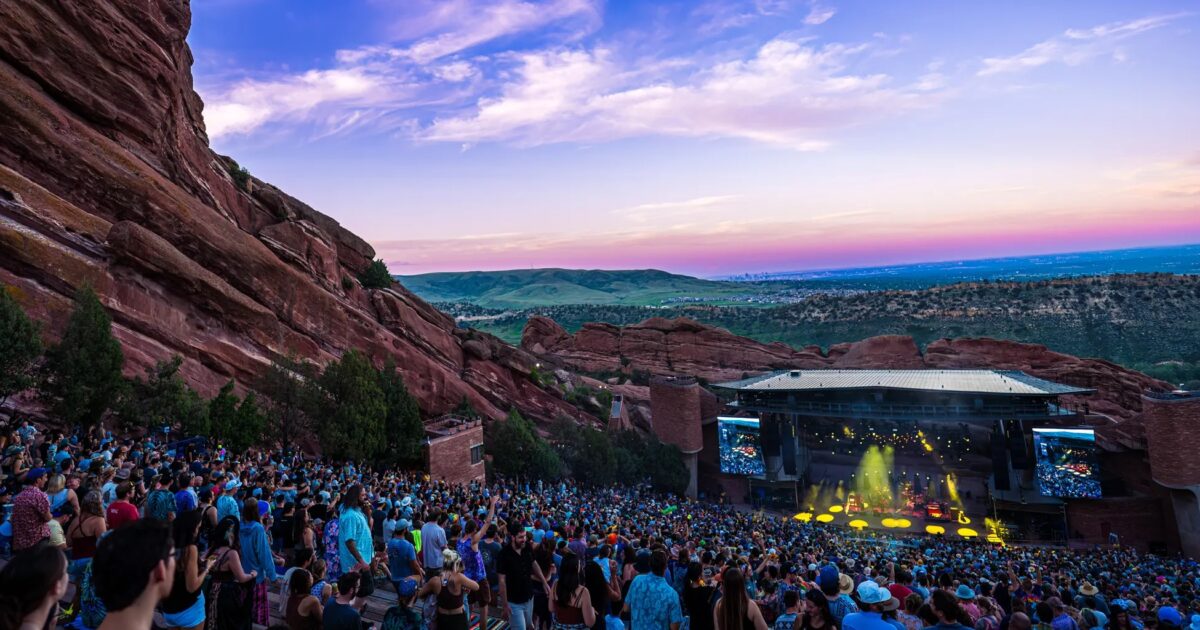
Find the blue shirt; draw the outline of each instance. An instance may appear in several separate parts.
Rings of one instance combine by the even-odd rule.
[[[410,563],[416,559],[414,545],[402,537],[394,537],[387,543],[387,550],[389,566],[393,581],[398,581],[413,574]]]
[[[683,616],[678,594],[663,577],[651,573],[637,576],[632,582],[626,599],[630,607],[631,615],[631,624],[633,628],[650,630],[655,629],[668,630],[673,623],[682,623]]]
[[[232,496],[223,493],[216,501],[217,515],[218,521],[228,516],[234,516],[240,523],[241,519],[241,511],[238,501]]]
[[[341,511],[339,519],[339,532],[338,543],[341,568],[343,572],[350,571],[358,562],[348,549],[347,541],[354,540],[357,552],[364,562],[370,563],[373,557],[374,550],[371,533],[365,515],[359,510],[355,508],[348,508]]]
[[[257,571],[256,583],[261,583],[265,581],[275,581],[277,577],[274,561],[264,528],[260,522],[243,523],[240,531],[241,561],[244,572]]]
[[[847,614],[843,620],[842,624],[843,630],[895,630],[895,626],[883,619],[881,614],[877,612],[857,612]]]
[[[838,624],[842,624],[844,618],[850,614],[858,612],[859,609],[852,599],[847,594],[842,594],[837,598],[829,602],[830,612]]]

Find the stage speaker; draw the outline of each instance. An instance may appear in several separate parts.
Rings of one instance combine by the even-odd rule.
[[[991,449],[993,469],[994,487],[996,491],[1006,491],[1011,489],[1010,478],[1008,467],[1008,450],[1006,437],[1001,422],[997,421],[994,425],[991,442]]]
[[[779,421],[779,416],[772,414],[764,417],[761,422],[760,427],[760,438],[763,451],[765,457],[770,457],[779,456],[780,452],[780,433],[783,423]]]
[[[1007,420],[1008,448],[1011,456],[1012,466],[1014,470],[1023,470],[1031,468],[1032,463],[1030,455],[1028,451],[1028,445],[1022,422],[1018,420]]]
[[[781,451],[784,473],[787,475],[793,476],[797,474],[797,454],[795,430],[795,426],[793,422],[789,421],[780,423],[780,433]]]

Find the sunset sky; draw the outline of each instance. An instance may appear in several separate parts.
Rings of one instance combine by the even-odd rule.
[[[539,267],[652,268],[708,276],[1200,242],[1200,5],[1192,2],[862,2],[779,0],[692,2],[561,0],[194,0],[191,37],[196,87],[206,102],[205,119],[214,147],[369,240],[394,273]]]

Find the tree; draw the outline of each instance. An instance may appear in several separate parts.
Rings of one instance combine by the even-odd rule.
[[[349,350],[340,359],[327,364],[318,381],[321,391],[318,406],[321,419],[317,432],[326,455],[341,459],[367,460],[376,457],[386,448],[385,425],[387,409],[379,383],[379,376],[367,357],[356,350]]]
[[[231,380],[225,384],[214,398],[209,403],[208,412],[213,434],[223,446],[235,452],[243,451],[261,442],[266,428],[266,419],[258,407],[255,396],[251,391],[239,404],[239,397],[234,393],[235,383]]]
[[[0,408],[5,403],[8,397],[31,388],[36,384],[36,369],[37,361],[42,352],[39,324],[28,317],[7,287],[0,285]]]
[[[309,428],[311,415],[315,407],[318,392],[316,384],[318,369],[314,364],[290,356],[274,362],[255,387],[266,399],[266,411],[270,420],[269,424],[274,434],[278,435],[284,446],[293,444],[299,436]]]
[[[385,263],[382,259],[375,259],[367,268],[363,273],[359,275],[359,280],[363,287],[367,289],[380,289],[390,287],[394,281]]]
[[[86,287],[76,292],[76,306],[60,342],[47,351],[45,364],[47,378],[42,392],[52,413],[69,425],[81,425],[88,427],[95,425],[119,398],[126,384],[121,374],[123,356],[119,342],[111,334],[111,320],[94,292]]]
[[[424,438],[424,427],[419,406],[416,399],[409,393],[396,366],[393,358],[389,356],[379,374],[379,386],[383,394],[386,410],[384,425],[387,446],[386,453],[393,463],[414,466],[421,462],[422,455],[422,442]]]
[[[202,398],[183,381],[178,372],[183,358],[176,354],[170,360],[160,361],[153,367],[146,370],[146,381],[136,376],[125,389],[119,406],[118,415],[126,425],[154,428],[178,424],[182,431],[194,435],[206,435],[210,430],[208,408]]]
[[[504,421],[491,423],[487,451],[493,454],[493,466],[497,473],[510,477],[525,476],[553,480],[562,476],[562,461],[552,448],[537,435],[534,425],[523,417],[514,408]]]

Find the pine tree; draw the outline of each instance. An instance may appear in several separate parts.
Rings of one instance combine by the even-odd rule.
[[[152,368],[148,368],[145,381],[136,376],[125,390],[119,409],[120,418],[126,425],[153,428],[178,426],[185,433],[193,435],[207,435],[210,430],[208,407],[200,396],[186,384],[178,373],[183,358],[176,355],[169,360],[159,362]]]
[[[319,396],[319,389],[316,383],[319,372],[314,364],[290,356],[272,363],[270,368],[259,380],[255,388],[266,398],[265,411],[269,420],[268,424],[271,431],[279,437],[285,447],[293,445],[297,439],[309,429]]]
[[[424,438],[424,427],[419,406],[415,398],[408,391],[396,366],[393,358],[389,356],[380,372],[380,385],[386,406],[385,432],[387,443],[387,453],[391,462],[414,467],[419,464],[422,457],[422,442]]]
[[[263,441],[267,420],[259,408],[254,393],[248,393],[246,397],[239,402],[238,396],[234,393],[235,383],[231,380],[225,384],[214,398],[209,402],[208,411],[213,436],[217,438],[224,447],[235,452],[240,452],[259,444]]]
[[[76,292],[76,306],[61,341],[46,352],[46,382],[42,392],[52,413],[69,425],[81,425],[88,427],[95,425],[119,398],[126,385],[121,373],[123,356],[119,342],[112,335],[111,320],[94,292],[86,287]]]
[[[42,351],[39,325],[28,317],[6,286],[0,284],[0,407],[4,404],[8,397],[31,388],[36,384],[36,365]]]
[[[341,459],[369,460],[380,454],[386,448],[385,425],[387,410],[379,384],[379,376],[366,356],[356,350],[349,350],[341,359],[327,364],[318,381],[321,391],[318,407],[321,420],[317,428],[323,449],[330,456]]]

